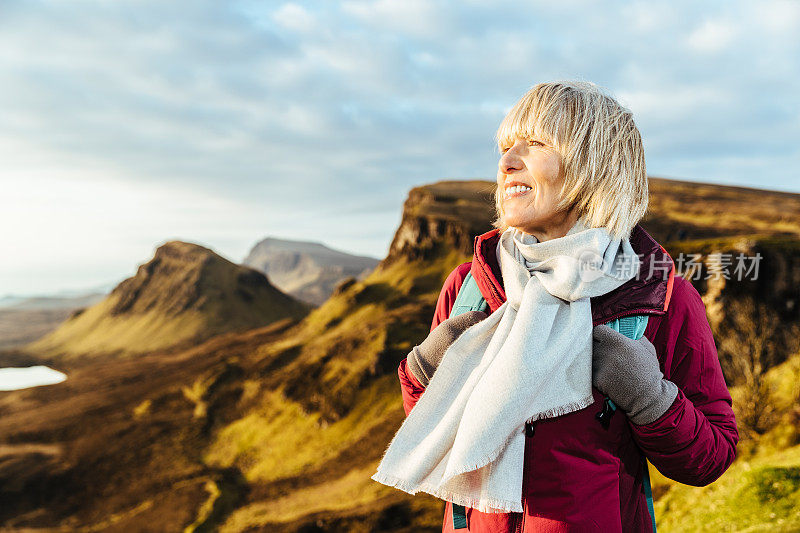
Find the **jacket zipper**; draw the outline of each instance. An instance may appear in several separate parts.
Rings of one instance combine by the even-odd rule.
[[[522,501],[522,505],[523,509],[518,522],[515,528],[515,533],[522,533],[524,529],[527,505],[526,490],[527,480],[524,475],[524,470],[523,472]],[[535,426],[536,422],[531,423],[529,429],[527,421],[524,429],[526,438],[526,448],[529,446],[533,446],[533,437],[535,433]],[[531,454],[533,453],[533,449],[531,448]],[[529,441],[528,438],[532,439]]]

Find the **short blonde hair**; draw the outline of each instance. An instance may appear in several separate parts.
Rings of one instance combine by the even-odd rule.
[[[615,238],[629,238],[631,231],[646,213],[649,199],[648,185],[642,140],[631,112],[595,84],[587,82],[563,81],[536,84],[512,107],[498,128],[496,138],[500,150],[512,146],[517,138],[530,139],[534,136],[553,146],[562,156],[565,178],[556,211],[577,207],[580,219],[589,227],[604,227]],[[508,228],[503,219],[502,194],[498,187],[495,195],[497,218],[492,225],[502,231]]]

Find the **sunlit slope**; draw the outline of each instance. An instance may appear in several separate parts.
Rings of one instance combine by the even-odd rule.
[[[104,300],[74,315],[49,335],[26,346],[24,350],[45,356],[71,357],[90,354],[125,354],[142,353],[184,343],[196,343],[217,334],[262,326],[285,317],[301,317],[310,307],[297,301],[274,288],[261,273],[249,268],[234,264],[208,249],[192,243],[171,241],[159,246],[151,260],[139,267],[136,275],[120,283]]]
[[[396,372],[397,363],[427,334],[438,290],[452,266],[467,258],[454,252],[426,261],[401,259],[337,293],[278,342],[261,347],[255,355],[262,375],[262,393],[258,406],[239,419],[218,430],[203,458],[211,469],[235,467],[254,488],[249,501],[230,516],[223,531],[237,531],[254,526],[289,529],[319,513],[329,520],[357,521],[365,527],[393,505],[428,512],[429,522],[420,525],[435,526],[441,519],[441,502],[422,496],[412,501],[403,493],[376,483],[370,478],[388,442],[404,418]]]
[[[249,373],[248,355],[275,340],[296,321],[287,318],[261,328],[218,335],[190,349],[157,351],[130,357],[97,357],[70,363],[66,381],[53,385],[7,392],[0,395],[0,511],[0,531],[181,531],[192,523],[201,531],[207,531],[240,502],[248,487],[235,469],[215,469],[204,466],[201,455],[215,427],[237,419],[259,392],[259,378]]]
[[[454,266],[469,259],[469,255],[451,244],[455,235],[470,244],[475,235],[490,229],[491,200],[484,183],[463,187],[456,183],[412,190],[390,254],[366,280],[346,283],[325,303],[278,342],[261,348],[255,356],[261,369],[263,394],[258,407],[219,430],[203,457],[210,468],[237,468],[253,487],[249,501],[231,514],[221,530],[238,531],[253,527],[266,531],[298,529],[302,523],[316,524],[320,519],[328,529],[371,530],[396,524],[420,530],[441,528],[441,501],[420,494],[414,498],[369,479],[404,416],[396,370],[401,359],[427,335],[441,284]],[[476,225],[464,224],[472,215]]]
[[[742,440],[737,450],[737,459],[729,470],[718,480],[706,487],[699,488],[680,484],[666,478],[651,467],[655,492],[662,495],[655,502],[659,533],[694,531],[701,532],[736,531],[761,532],[800,532],[800,354],[796,354],[768,372],[765,388],[769,393],[764,399],[768,406],[768,411],[775,421],[771,430],[757,438]],[[745,389],[734,386],[731,390],[737,419],[742,416],[739,407],[745,403]]]
[[[195,523],[207,531],[292,531],[321,524],[330,531],[435,531],[441,520],[441,501],[422,495],[414,497],[371,481],[370,475],[404,416],[395,366],[427,333],[438,289],[452,266],[466,259],[462,254],[450,252],[423,261],[400,258],[362,282],[351,282],[299,324],[219,335],[192,349],[150,353],[132,358],[104,358],[76,367],[67,381],[48,392],[37,388],[0,399],[0,433],[12,439],[17,460],[27,465],[42,459],[21,445],[28,439],[37,443],[51,443],[55,451],[48,470],[36,469],[19,473],[2,462],[4,450],[0,442],[0,499],[14,502],[12,507],[0,508],[0,524],[39,528],[72,526],[100,530],[113,522],[119,530],[145,530],[150,523],[171,531]],[[38,486],[60,487],[43,503]],[[17,493],[14,486],[31,486],[31,492]],[[25,517],[14,517],[14,508],[24,510]]]

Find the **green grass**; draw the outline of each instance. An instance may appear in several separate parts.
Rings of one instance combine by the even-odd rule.
[[[676,532],[761,531],[800,531],[800,445],[789,449],[767,455],[760,455],[748,461],[738,461],[718,480],[706,487],[692,487],[676,483],[655,504],[658,529],[660,533]]]
[[[299,404],[285,398],[280,391],[270,391],[264,395],[262,406],[219,431],[204,457],[206,464],[219,468],[238,466],[248,481],[272,481],[301,474],[309,468],[327,461],[371,432],[376,424],[386,423],[387,419],[397,418],[397,413],[402,410],[396,376],[386,376],[380,378],[365,390],[358,392],[356,406],[347,416],[332,424],[325,424],[318,413],[306,413]]]

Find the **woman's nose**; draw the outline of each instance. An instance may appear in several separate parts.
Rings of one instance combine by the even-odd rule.
[[[518,170],[522,170],[522,162],[515,150],[514,146],[502,155],[499,161],[499,168],[502,173],[509,174]]]

